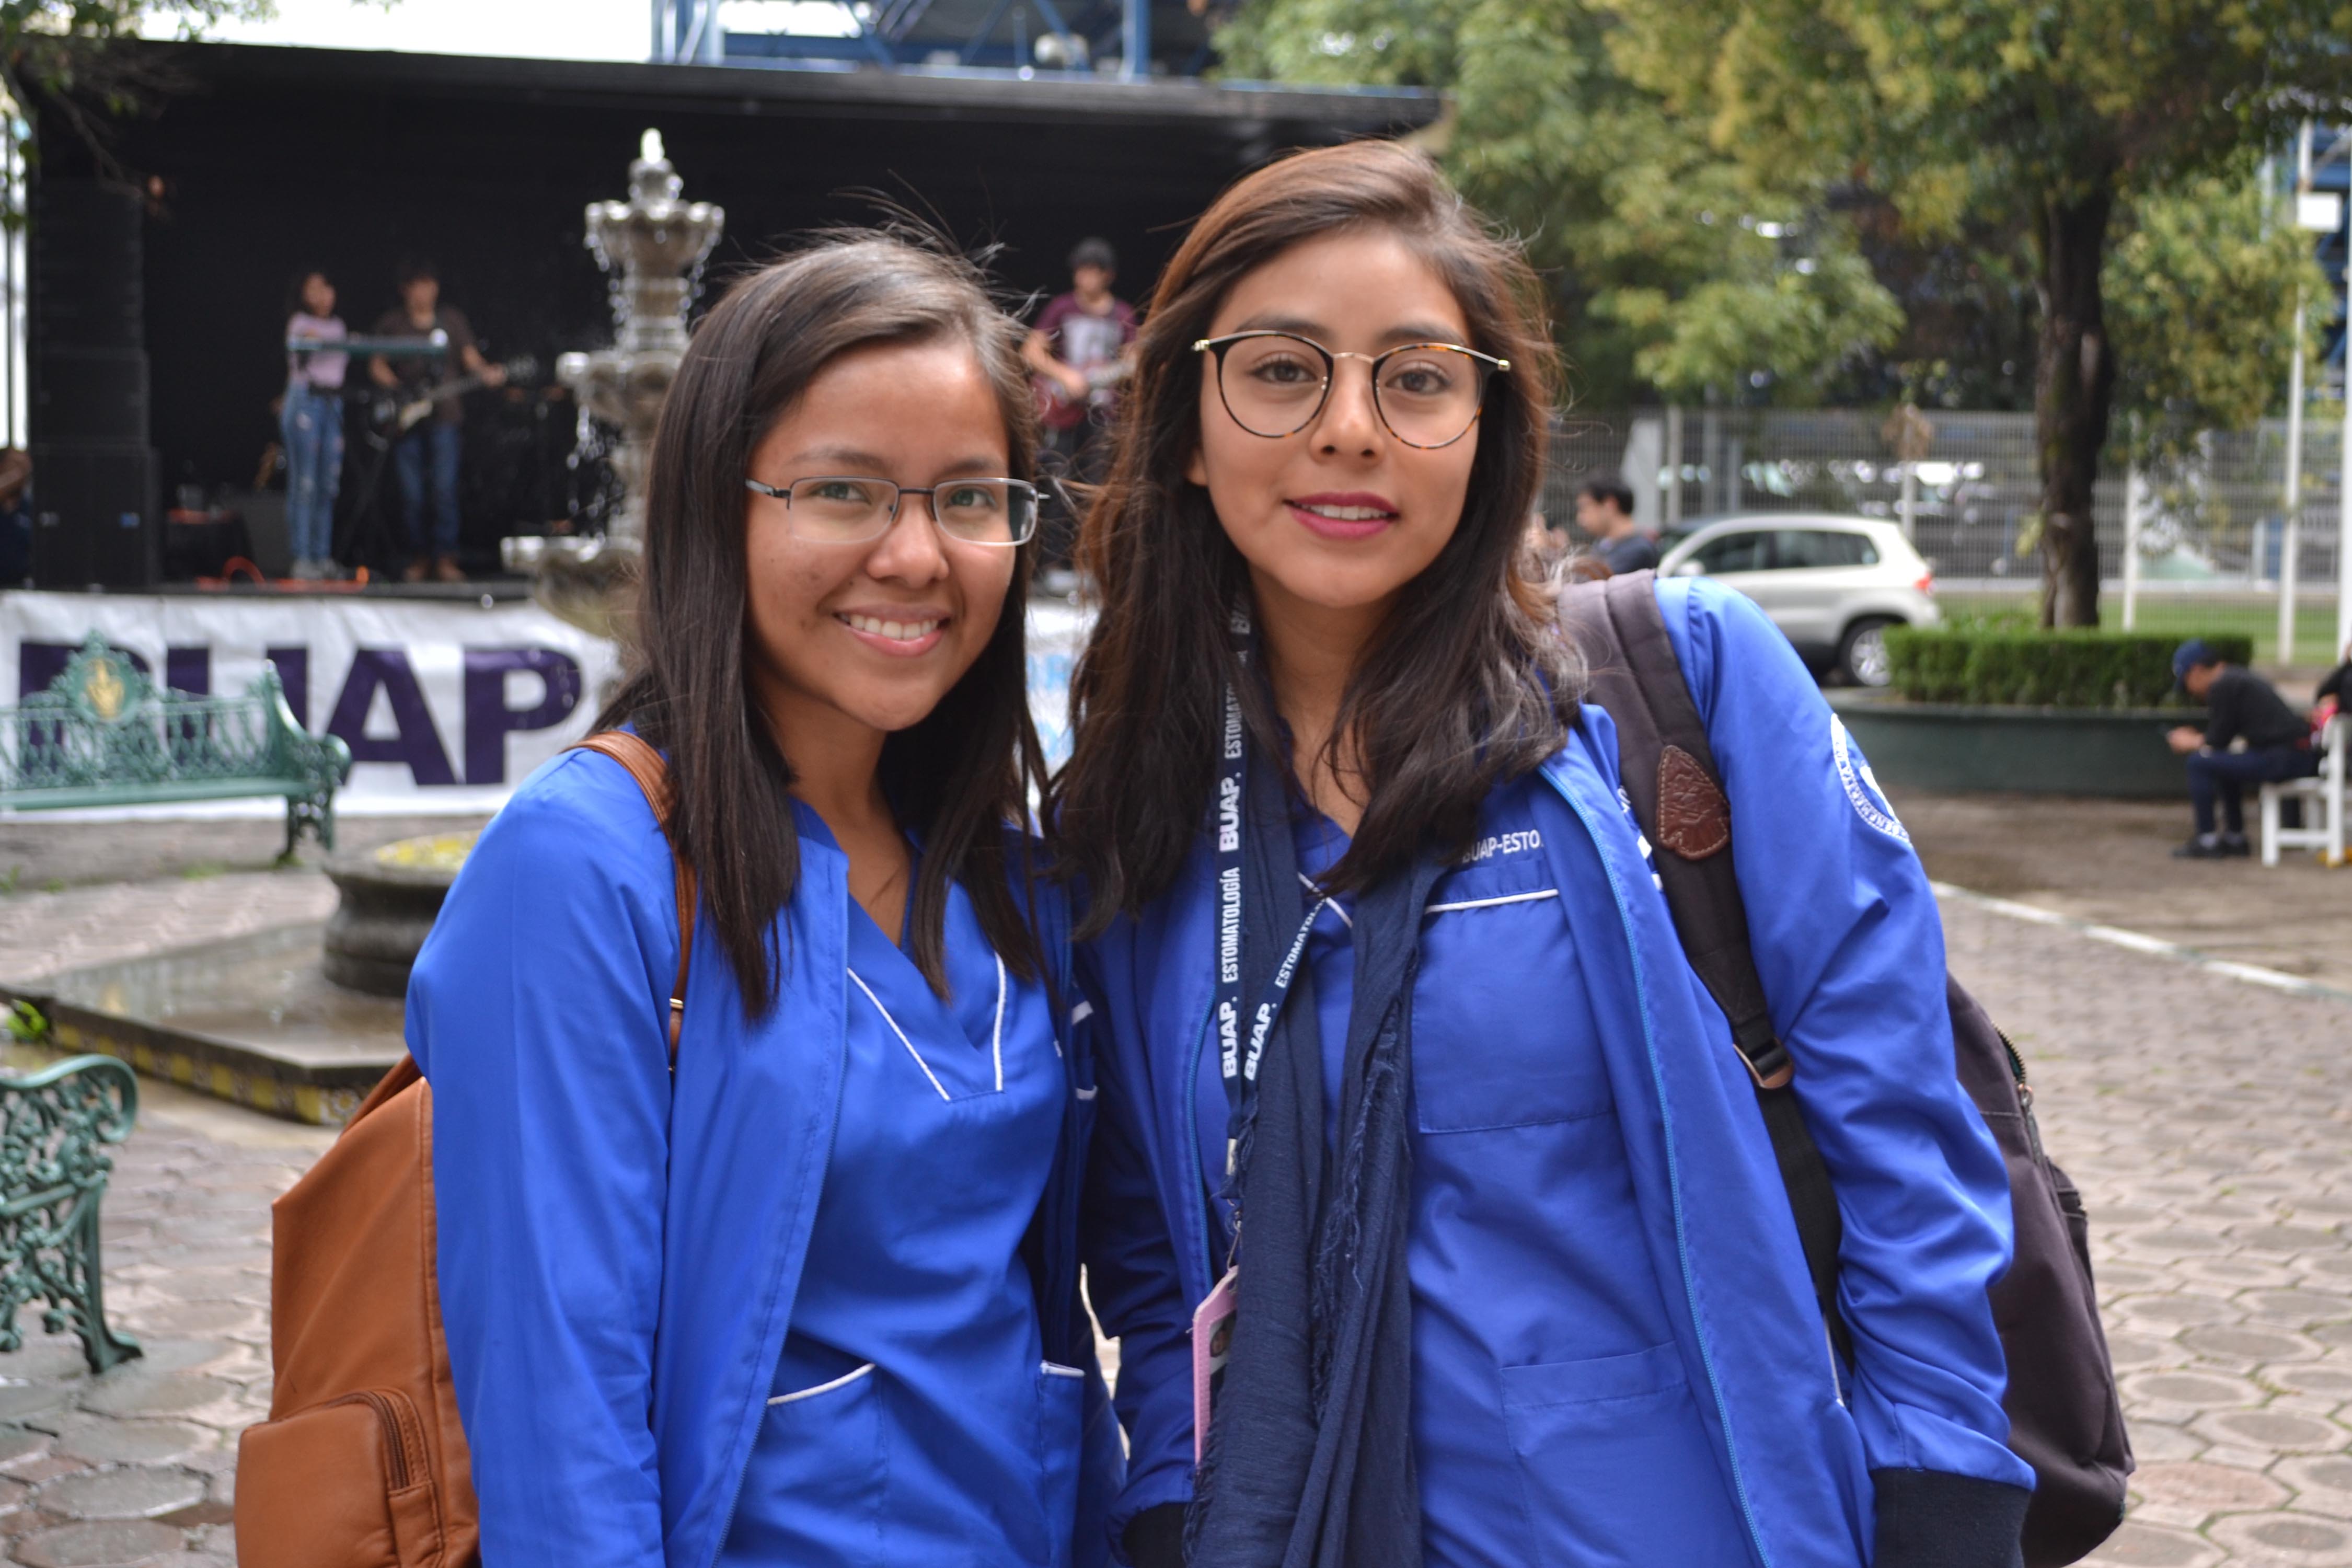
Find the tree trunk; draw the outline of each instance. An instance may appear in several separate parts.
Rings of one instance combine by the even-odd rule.
[[[2093,525],[2093,495],[2098,460],[2108,437],[2116,371],[2114,356],[2105,332],[2101,274],[2114,196],[2111,181],[2102,178],[2091,195],[2074,202],[2045,201],[2038,226],[2040,324],[2036,374],[2035,427],[2041,481],[2042,594],[2040,620],[2044,626],[2095,626],[2098,621],[2099,563]]]

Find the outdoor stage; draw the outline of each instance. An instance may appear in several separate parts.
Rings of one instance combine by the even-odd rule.
[[[116,441],[152,451],[161,495],[248,489],[276,427],[289,283],[303,268],[323,268],[338,288],[341,317],[362,332],[394,303],[394,273],[404,257],[437,262],[444,301],[464,310],[490,358],[552,366],[561,354],[612,341],[609,280],[583,242],[585,205],[614,197],[646,129],[661,131],[688,199],[724,207],[726,232],[702,281],[702,308],[731,277],[824,225],[910,219],[986,258],[1009,302],[1025,310],[1069,286],[1064,258],[1079,237],[1099,234],[1119,248],[1119,293],[1139,300],[1183,231],[1230,180],[1286,148],[1412,131],[1438,115],[1438,96],[1412,89],[1311,89],[1045,71],[1030,81],[956,72],[762,68],[434,57],[249,46],[139,45],[141,62],[174,84],[143,114],[112,126],[111,154],[143,194],[141,216],[102,257],[50,208],[100,174],[68,126],[44,127],[31,290],[89,316],[75,281],[100,264],[135,268],[136,335],[108,349],[146,358],[141,417],[101,434],[37,408],[37,443]],[[516,385],[470,400],[457,555],[477,576],[495,568],[500,537],[541,531],[584,504],[573,483],[577,407],[557,389]],[[355,431],[347,447],[340,560],[396,574],[405,561],[390,473],[376,474]],[[381,511],[363,530],[352,521],[373,478]],[[94,509],[107,522],[137,502]]]

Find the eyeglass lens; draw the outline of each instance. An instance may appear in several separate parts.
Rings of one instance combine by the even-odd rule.
[[[795,480],[789,489],[789,524],[796,536],[828,542],[851,542],[877,537],[887,530],[903,492],[889,481],[861,478],[817,477]],[[1034,530],[1038,499],[1029,487],[1001,479],[945,481],[929,490],[932,512],[942,533],[965,542],[1007,546],[1024,543]]]
[[[1234,340],[1222,357],[1219,369],[1221,395],[1234,419],[1253,434],[1272,438],[1294,434],[1313,421],[1327,394],[1333,362],[1312,342],[1282,333]],[[1446,446],[1467,431],[1482,403],[1486,366],[1471,354],[1443,346],[1419,345],[1397,350],[1379,359],[1373,366],[1375,404],[1383,421],[1401,440],[1420,447]]]

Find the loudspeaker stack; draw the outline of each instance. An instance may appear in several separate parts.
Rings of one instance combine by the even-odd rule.
[[[33,472],[33,581],[42,587],[147,587],[158,579],[161,531],[159,464],[149,440],[149,366],[143,342],[143,200],[131,187],[89,180],[40,179],[36,184],[30,232]]]

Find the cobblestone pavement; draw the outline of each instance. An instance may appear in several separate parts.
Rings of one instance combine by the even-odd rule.
[[[0,983],[30,984],[68,970],[329,917],[335,908],[336,891],[318,868],[322,853],[306,840],[299,865],[271,868],[283,834],[280,823],[247,820],[59,823],[0,817],[0,887],[14,888],[0,894]],[[343,818],[339,837],[343,849],[369,848],[401,837],[479,828],[486,816]],[[138,880],[118,879],[129,866],[142,868]]]
[[[2180,963],[2108,948],[2077,936],[1948,900],[1945,916],[1953,969],[2012,1035],[2028,1062],[2046,1143],[2085,1192],[2104,1310],[2138,1465],[2130,1519],[2092,1563],[2147,1568],[2352,1564],[2352,1005],[2276,994]]]
[[[2326,869],[2307,851],[2284,853],[2277,868],[2263,868],[2254,859],[2179,861],[2170,853],[2190,828],[2186,802],[2101,800],[1978,795],[1941,795],[1898,789],[1890,793],[1931,877],[1982,893],[2026,902],[2090,922],[2118,926],[2227,959],[2276,970],[2352,992],[2352,869]]]
[[[324,875],[310,868],[293,868],[282,872],[232,873],[205,879],[94,885],[0,900],[0,982],[34,983],[66,971],[200,942],[225,940],[276,927],[327,919],[336,908],[336,889]]]
[[[96,883],[144,881],[183,876],[202,878],[226,872],[271,870],[283,843],[283,819],[273,811],[268,817],[147,818],[96,822],[63,819],[43,813],[0,813],[0,908],[5,896],[53,892]],[[478,828],[488,818],[478,815],[360,816],[345,812],[338,816],[338,846],[344,849],[373,847],[396,838]],[[326,852],[306,837],[298,854],[305,865],[317,865]]]
[[[37,1309],[25,1310],[26,1349],[0,1358],[0,1535],[13,1562],[32,1568],[80,1568],[149,1563],[177,1568],[222,1568],[236,1562],[231,1524],[236,1436],[267,1413],[271,1386],[268,1345],[269,1205],[331,1141],[331,1133],[272,1120],[143,1079],[141,1127],[120,1152],[102,1212],[110,1321],[142,1342],[144,1356],[96,1379],[87,1374],[76,1338],[43,1334]]]
[[[2028,1055],[2047,1142],[2084,1187],[2091,1206],[2103,1297],[2140,1466],[2130,1521],[2093,1563],[2148,1568],[2352,1566],[2352,1005],[2278,994],[1955,901],[1945,909],[1954,966]],[[105,1211],[111,1312],[147,1346],[147,1358],[92,1380],[71,1341],[32,1334],[26,1350],[0,1359],[0,1548],[26,1568],[229,1563],[235,1435],[268,1408],[268,1201],[308,1166],[330,1136],[145,1082],[142,1126],[122,1152]]]

